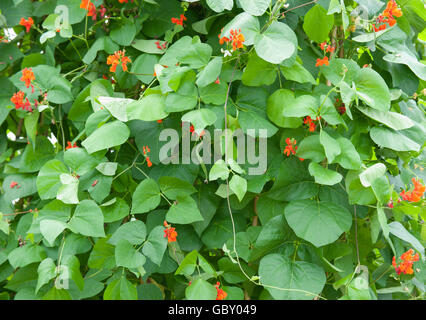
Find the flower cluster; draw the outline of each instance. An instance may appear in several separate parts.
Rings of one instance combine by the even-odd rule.
[[[16,187],[17,189],[21,187],[19,185],[16,181],[12,181],[10,185],[11,190],[12,189]]]
[[[385,30],[387,26],[386,24],[387,24],[391,27],[395,25],[396,23],[396,18],[400,17],[402,16],[402,12],[395,1],[396,0],[390,0],[387,4],[386,8],[383,12],[383,13],[378,16],[376,20],[376,24],[372,24],[372,26],[375,32],[382,31],[380,30]]]
[[[20,23],[20,25],[24,26],[26,29],[27,34],[30,31],[31,27],[34,23],[34,21],[31,17],[27,18],[29,19],[21,18]]]
[[[172,16],[171,21],[171,22],[177,25],[179,25],[183,26],[183,21],[185,21],[188,19],[183,15],[185,14],[181,14],[179,19],[177,18],[173,18]]]
[[[161,45],[159,41],[156,41],[155,43],[157,47],[157,49],[161,50],[165,50],[166,48],[166,46],[167,42],[165,42],[162,44]]]
[[[328,66],[329,64],[329,60],[327,56],[325,56],[325,57],[321,59],[322,58],[318,58],[316,61],[316,65],[315,65],[316,67],[325,65]]]
[[[79,147],[75,144],[77,143],[74,143],[73,146],[69,140],[67,143],[67,145],[66,150],[74,148],[75,148]]]
[[[330,45],[326,42],[324,42],[318,45],[322,48],[320,49],[326,52],[326,53],[331,52],[329,53],[334,53],[335,49],[335,47]]]
[[[35,81],[35,76],[32,70],[32,68],[24,68],[22,72],[22,77],[19,79],[24,82],[25,82],[25,86],[28,88],[29,88],[31,84],[32,90],[32,92],[34,92],[34,88],[32,84],[31,83],[34,79]]]
[[[220,282],[217,282],[215,286],[217,291],[217,295],[216,300],[223,300],[227,297],[227,293],[222,289],[219,288],[220,284]]]
[[[82,0],[80,6],[81,9],[84,9],[89,12],[87,12],[87,16],[91,16],[93,20],[96,20],[96,8],[94,4],[89,0]]]
[[[419,255],[417,252],[414,256],[414,251],[413,249],[409,249],[409,250],[402,254],[399,259],[401,260],[401,262],[397,264],[395,256],[393,257],[392,264],[395,269],[395,270],[398,275],[402,273],[407,274],[413,274],[413,263],[419,260]]]
[[[120,51],[116,51],[113,55],[108,56],[107,61],[107,65],[111,65],[110,70],[110,72],[116,72],[116,68],[120,63],[122,65],[122,69],[124,72],[128,70],[127,65],[127,63],[132,62],[130,58],[125,56],[125,50],[121,51],[120,49]]]
[[[10,100],[15,105],[15,109],[20,109],[21,107],[24,111],[25,110],[32,112],[31,104],[28,99],[28,97],[25,98],[25,100],[24,102],[25,93],[21,91],[18,91],[18,92],[14,94]]]
[[[345,105],[342,101],[341,102],[339,98],[336,98],[335,106],[340,114],[342,115],[346,113],[346,109]]]
[[[316,123],[315,125],[314,121],[319,121],[321,118],[322,117],[318,117],[314,120],[309,116],[308,116],[303,119],[304,124],[307,124],[309,126],[309,130],[310,132],[314,132],[316,128]]]
[[[177,240],[176,238],[178,235],[176,231],[175,232],[175,228],[168,224],[167,221],[164,221],[164,227],[166,228],[164,231],[164,237],[167,238],[169,243],[171,242],[175,242]]]
[[[426,189],[426,186],[422,185],[418,179],[412,178],[413,186],[414,184],[414,189],[410,191],[407,191],[403,190],[400,194],[403,200],[413,202],[417,202],[421,200]]]
[[[243,44],[245,40],[244,36],[241,32],[240,28],[237,32],[236,28],[235,30],[230,30],[230,37],[223,36],[223,38],[221,34],[218,35],[220,45],[224,44],[225,43],[231,43],[232,45],[233,51],[237,50],[238,49],[243,48]]]
[[[291,140],[289,137],[285,139],[287,146],[285,148],[283,152],[285,155],[290,156],[290,154],[293,154],[293,156],[296,152],[297,148],[296,143],[298,142],[294,139],[292,138]]]
[[[150,150],[148,146],[143,146],[143,154],[146,159],[147,163],[147,166],[150,167],[152,166],[152,162],[151,162],[149,157],[147,155],[150,151]]]

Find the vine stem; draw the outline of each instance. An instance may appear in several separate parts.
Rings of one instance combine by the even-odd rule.
[[[238,253],[236,247],[236,230],[231,207],[230,203],[229,180],[227,177],[226,182],[226,187],[227,195],[226,193],[227,205],[231,221],[233,234],[233,253],[235,253],[235,259],[238,265],[240,270],[247,279],[255,285],[282,291],[298,292],[313,296],[316,299],[320,299],[327,300],[319,294],[317,294],[307,291],[300,289],[296,289],[284,288],[268,285],[261,283],[261,281],[257,282],[247,275],[241,265]],[[225,130],[225,159],[228,160],[227,156],[228,150],[227,146],[228,142],[227,135],[227,106],[229,98],[231,85],[233,80],[235,71],[239,61],[240,55],[239,53],[236,63],[235,63],[228,87],[224,106]],[[232,261],[233,259],[230,253],[228,254]]]

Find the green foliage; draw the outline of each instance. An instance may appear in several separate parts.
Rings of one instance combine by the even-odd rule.
[[[425,149],[426,15],[421,0],[397,1],[402,13],[394,25],[375,32],[384,2],[355,0],[288,1],[274,0],[227,0],[181,1],[175,0],[93,1],[95,12],[80,8],[81,0],[3,0],[0,9],[0,299],[71,300],[93,299],[120,300],[185,299],[189,300],[292,299],[424,299],[426,224],[424,192],[426,157]],[[412,272],[398,272],[402,254],[413,248]],[[264,160],[265,167],[254,175],[255,159]],[[28,30],[20,19],[34,19]],[[216,137],[215,130],[228,130]],[[246,154],[240,149],[243,137]],[[201,146],[205,140],[211,152]]]

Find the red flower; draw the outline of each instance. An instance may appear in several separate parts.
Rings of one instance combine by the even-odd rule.
[[[171,21],[171,22],[177,25],[179,25],[183,26],[183,21],[186,21],[187,19],[182,13],[180,16],[180,19],[174,18],[172,16]]]
[[[223,45],[223,43],[228,42],[231,40],[227,37],[222,37],[221,34],[221,32],[218,36],[220,45]],[[221,31],[222,33],[223,29],[223,27]]]
[[[13,189],[16,185],[17,187],[18,183],[14,181],[12,181],[10,185],[10,189],[11,187]]]
[[[74,143],[73,146],[69,140],[67,143],[67,145],[66,150],[74,148],[75,148],[79,147],[75,144],[77,143]]]
[[[25,110],[32,112],[31,104],[30,103],[28,99],[28,97],[24,99],[25,93],[21,91],[18,91],[18,92],[14,94],[10,100],[15,105],[15,109],[20,109],[21,107],[24,111]]]
[[[316,127],[315,123],[313,122],[316,121],[317,121],[321,118],[319,117],[318,117],[314,120],[309,116],[308,116],[304,118],[304,121],[303,119],[304,124],[308,124],[309,126],[309,130],[310,132],[314,132]]]
[[[316,64],[317,67],[320,66],[324,65],[328,66],[329,64],[329,60],[327,56],[326,56],[322,59],[318,58]]]
[[[216,286],[217,291],[217,295],[216,300],[223,300],[227,297],[227,293],[222,289],[219,288],[220,284],[220,282],[217,282],[215,288]]]
[[[419,260],[419,254],[417,253],[413,256],[414,251],[413,249],[409,249],[409,250],[402,254],[399,259],[402,261],[398,264],[397,265],[396,260],[395,256],[393,257],[392,264],[395,269],[396,273],[399,275],[400,273],[409,274],[413,274],[413,263]]]
[[[93,184],[92,182],[92,187],[95,187],[97,185],[98,181],[99,180],[94,180]]]
[[[395,0],[390,0],[387,4],[386,8],[383,12],[383,14],[384,16],[389,18],[393,16],[397,17],[401,17],[402,16],[402,12],[401,9],[399,9],[397,4]]]
[[[34,74],[32,70],[32,68],[24,68],[22,72],[23,74],[21,78],[19,79],[24,82],[25,82],[26,87],[29,88],[30,84],[31,86],[31,81],[35,80],[35,78]]]
[[[34,24],[34,21],[30,16],[27,20],[23,18],[21,18],[20,23],[20,25],[24,26],[26,29],[27,34],[30,30],[32,25]]]
[[[162,123],[164,121],[161,119],[156,121],[158,122],[156,123]]]
[[[116,72],[117,65],[121,63],[122,67],[122,69],[124,72],[128,70],[127,65],[128,62],[132,62],[129,58],[125,56],[125,50],[121,51],[117,51],[112,55],[108,56],[107,61],[107,65],[111,65],[110,70],[110,72]]]
[[[121,3],[128,3],[128,0],[117,0]]]
[[[294,139],[286,138],[286,142],[287,146],[285,148],[283,152],[285,155],[290,156],[290,154],[295,154],[297,149],[296,143],[298,142]]]
[[[333,52],[335,51],[335,47],[331,46],[328,46],[326,50],[326,52],[334,53]]]
[[[230,31],[231,36],[230,37],[230,42],[232,42],[233,50],[235,51],[236,49],[243,48],[243,44],[245,40],[245,39],[242,33],[241,34],[241,29],[238,30],[238,33],[236,29]]]
[[[166,228],[164,231],[164,237],[167,237],[169,244],[170,242],[174,242],[177,240],[176,238],[178,235],[174,228],[172,228],[168,223],[167,225],[167,221],[164,221],[164,227]]]
[[[318,45],[321,47],[321,50],[326,50],[324,49],[328,46],[327,42],[324,42]]]
[[[216,84],[220,84],[220,81],[218,76],[215,82]]]

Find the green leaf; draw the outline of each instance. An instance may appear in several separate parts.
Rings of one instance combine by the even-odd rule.
[[[116,230],[108,241],[109,244],[117,245],[120,240],[124,240],[128,241],[132,245],[140,245],[145,240],[146,236],[146,228],[145,223],[139,220],[135,220],[126,223],[122,225]]]
[[[116,172],[118,164],[117,162],[103,162],[96,166],[96,169],[104,175],[109,176],[114,176]]]
[[[127,280],[125,276],[121,276],[120,278],[112,281],[107,286],[103,296],[103,300],[137,300],[137,290],[135,286],[131,282]]]
[[[330,136],[326,131],[322,130],[321,130],[319,135],[320,137],[320,142],[321,144],[324,148],[327,159],[329,163],[333,162],[337,156],[341,154],[341,150],[339,142]]]
[[[327,79],[331,81],[333,85],[338,86],[343,79],[346,83],[351,84],[354,79],[358,76],[358,73],[361,69],[355,61],[348,59],[335,58],[330,61],[328,66],[322,66],[321,71]]]
[[[156,55],[150,54],[142,54],[133,62],[131,70],[132,73],[135,73],[135,76],[141,81],[146,84],[149,84],[154,78],[154,66],[158,63],[159,59]]]
[[[207,5],[214,11],[219,13],[224,11],[225,10],[232,10],[233,6],[233,0],[207,0]]]
[[[175,177],[169,177],[163,176],[158,180],[161,191],[167,198],[172,199],[177,199],[178,196],[185,196],[190,195],[198,191],[193,187],[193,185],[188,182]]]
[[[223,180],[225,180],[228,178],[229,174],[229,170],[224,160],[222,159],[220,159],[216,161],[216,162],[212,167],[210,170],[209,175],[209,180],[212,181],[216,180],[219,178]]]
[[[115,267],[115,250],[113,245],[107,243],[108,238],[99,238],[96,242],[90,254],[88,262],[88,267],[96,269],[111,269]]]
[[[89,155],[85,149],[81,148],[72,148],[65,151],[64,156],[64,160],[65,164],[69,166],[77,174],[81,176],[87,173],[96,167],[99,162],[99,160],[94,157]]]
[[[350,229],[352,222],[352,216],[348,210],[344,207],[335,203],[324,201],[318,202],[314,200],[296,200],[289,203],[285,210],[285,216],[289,225],[293,230],[297,236],[312,243],[317,247],[320,247],[333,242],[337,240],[343,232],[347,231]]]
[[[356,88],[356,92],[357,96],[361,98],[366,104],[375,109],[382,111],[389,111],[391,99],[389,89],[382,77],[375,71],[370,68],[363,68],[358,72],[357,76],[354,81]]]
[[[407,65],[413,72],[415,75],[424,81],[426,81],[426,65],[423,63],[418,61],[416,57],[411,54],[407,52],[402,51],[395,54],[388,54],[383,57],[384,60],[392,63],[403,64]]]
[[[219,84],[213,83],[207,86],[199,88],[199,92],[201,100],[205,103],[208,104],[221,105],[225,104],[228,87],[227,83],[222,82]]]
[[[112,40],[121,46],[129,46],[132,42],[136,34],[136,27],[134,23],[129,19],[122,19],[118,20],[114,20],[113,25],[112,23],[110,34],[109,34]]]
[[[142,268],[146,261],[146,257],[136,250],[130,242],[124,239],[120,239],[116,245],[115,250],[115,257],[116,265],[128,268]]]
[[[413,126],[414,122],[409,118],[399,113],[387,111],[382,111],[362,106],[356,106],[360,111],[369,117],[376,121],[384,124],[388,127],[395,130],[401,130],[409,128]]]
[[[269,119],[275,124],[280,127],[289,128],[297,128],[302,124],[302,120],[296,117],[289,117],[284,115],[285,109],[291,105],[296,102],[294,95],[290,90],[284,89],[278,89],[271,95],[269,97],[267,101],[267,114]]]
[[[250,261],[254,261],[269,252],[283,244],[289,235],[289,229],[283,214],[279,214],[268,221],[262,228],[254,244],[249,243],[249,247],[253,247],[250,254]]]
[[[56,266],[54,262],[51,258],[46,258],[39,264],[37,272],[38,274],[38,278],[37,285],[35,291],[36,294],[42,286],[48,283],[52,279],[56,276]]]
[[[260,114],[253,112],[247,111],[239,113],[238,120],[239,123],[244,132],[245,133],[253,137],[258,137],[261,129],[266,130],[266,135],[268,138],[273,136],[279,129],[266,119],[266,115],[262,117]],[[253,132],[248,130],[252,130],[256,130]]]
[[[259,16],[263,15],[270,5],[271,4],[271,0],[255,0],[257,1],[249,0],[239,0],[240,4],[244,11],[254,16]]]
[[[327,15],[327,10],[322,7],[322,6],[317,4],[308,11],[304,18],[303,29],[306,33],[310,40],[319,43],[326,41],[334,23],[334,19],[333,15]]]
[[[318,134],[316,134],[305,137],[298,146],[296,153],[297,156],[302,158],[305,159],[310,159],[315,162],[320,162],[324,160],[325,156],[324,149],[320,143],[320,139]]]
[[[364,187],[370,187],[374,180],[381,177],[382,176],[386,173],[386,166],[381,163],[377,163],[373,165],[364,170],[359,176],[361,183]]]
[[[334,162],[340,164],[344,168],[350,170],[357,170],[361,169],[362,162],[359,154],[355,148],[350,140],[340,136],[337,140],[339,144],[341,152],[338,156],[335,157]]]
[[[323,289],[326,281],[326,277],[323,269],[315,264],[303,261],[291,261],[290,259],[279,254],[269,254],[260,260],[259,273],[261,283],[265,285],[265,289],[271,294],[274,299],[279,300],[313,300]],[[281,291],[279,288],[287,289]],[[268,287],[273,286],[274,288]]]
[[[140,100],[134,102],[127,105],[127,116],[128,120],[134,120],[153,121],[162,119],[167,117],[169,115],[165,110],[165,99],[162,95],[158,94],[153,94],[146,96]]]
[[[380,226],[382,229],[383,235],[389,244],[395,256],[395,249],[391,240],[389,236],[390,230],[390,228],[388,224],[387,223],[387,218],[384,211],[382,207],[378,205],[377,208],[378,219]]]
[[[80,271],[80,262],[76,256],[72,255],[67,255],[63,257],[62,264],[63,267],[67,268],[68,275],[67,273],[66,275],[68,276],[72,279],[80,290],[81,291],[85,288],[85,283]]]
[[[410,243],[413,247],[414,249],[420,253],[423,258],[425,254],[425,250],[424,247],[416,237],[415,237],[409,232],[406,229],[400,222],[394,221],[388,225],[389,227],[389,231],[390,233],[406,242]]]
[[[335,171],[325,168],[317,163],[313,162],[312,161],[309,165],[309,173],[315,178],[315,182],[319,184],[326,185],[333,185],[339,183],[342,179],[342,175],[339,173]]]
[[[215,81],[219,76],[221,72],[222,66],[222,57],[217,57],[215,58],[214,58],[204,67],[202,71],[197,74],[197,78],[196,83],[198,87],[202,87],[206,86]]]
[[[9,233],[9,223],[7,221],[3,220],[3,213],[0,212],[0,231],[3,231],[7,236]]]
[[[254,51],[252,54],[250,54],[248,62],[241,79],[244,85],[253,86],[270,85],[274,83],[278,73],[277,68],[274,64],[268,62],[259,57]]]
[[[20,172],[36,172],[40,170],[46,162],[52,159],[55,155],[54,148],[52,144],[46,137],[42,136],[36,136],[36,142],[28,144],[25,148],[22,154],[19,169]]]
[[[82,142],[82,144],[86,149],[89,154],[91,154],[97,151],[102,150],[116,146],[120,145],[126,142],[130,134],[130,130],[125,124],[120,121],[112,121],[114,122],[107,123],[103,125],[99,128],[94,131],[91,135]]]
[[[131,213],[143,213],[148,212],[154,209],[159,205],[161,200],[160,191],[159,187],[155,180],[151,179],[145,179],[138,185],[132,197],[132,206]]]
[[[178,268],[174,274],[176,275],[183,274],[189,276],[191,276],[194,272],[197,265],[198,251],[194,250],[187,254],[186,255],[184,259],[183,259]]]
[[[164,236],[164,226],[157,226],[151,231],[145,244],[142,249],[143,254],[147,257],[154,263],[159,266],[160,266],[165,251],[167,247],[168,241]]]
[[[282,73],[287,80],[289,80],[301,83],[310,83],[315,85],[316,83],[315,79],[313,77],[310,72],[303,67],[297,60],[292,66],[288,67],[284,66],[280,66],[280,69]]]
[[[298,45],[297,38],[292,29],[285,24],[280,22],[274,21],[266,30],[265,32],[257,34],[254,41],[255,50],[259,57],[273,64],[278,64],[291,57],[296,50]]]
[[[212,49],[209,44],[203,43],[195,43],[190,46],[184,51],[178,53],[176,57],[178,61],[184,64],[188,64],[192,68],[200,68],[208,64],[212,53]]]
[[[63,289],[58,289],[54,286],[44,295],[42,299],[45,300],[72,300],[72,298],[70,294],[67,290]]]
[[[104,220],[103,215],[101,210],[95,202],[91,200],[84,200],[79,203],[76,208],[73,216],[68,224],[69,229],[75,233],[79,233],[86,236],[95,237],[105,237],[104,226]]]
[[[194,199],[190,196],[182,196],[178,195],[176,200],[177,204],[173,204],[168,211],[166,215],[166,220],[171,223],[182,224],[187,224],[198,221],[202,221],[203,218]]]
[[[41,169],[37,177],[36,183],[38,192],[41,199],[48,199],[55,198],[59,189],[61,186],[60,175],[64,173],[68,173],[68,169],[66,167],[61,161],[55,159],[47,162]]]
[[[418,152],[421,146],[419,144],[403,134],[399,131],[397,131],[383,127],[373,127],[370,131],[370,137],[377,145],[397,151],[414,151]]]
[[[201,279],[198,279],[194,281],[186,288],[185,292],[185,296],[187,300],[215,300],[217,296],[217,292],[216,288],[205,280]]]
[[[205,128],[210,125],[214,124],[217,119],[217,117],[215,113],[209,109],[203,108],[204,109],[199,109],[191,111],[188,112],[183,115],[181,119],[184,122],[188,122],[194,125],[194,131],[199,132],[200,132]]]
[[[39,262],[46,258],[46,254],[44,248],[35,244],[28,244],[21,247],[17,247],[8,254],[8,258],[9,262],[14,269],[24,267],[32,263]]]
[[[110,114],[118,120],[124,122],[128,122],[127,113],[127,106],[136,100],[124,98],[117,98],[105,96],[98,96],[97,101],[108,110]],[[99,118],[103,115],[98,111],[94,114],[99,113]],[[108,116],[103,122],[107,121],[110,115],[108,113]],[[87,123],[89,120],[87,120],[86,126],[87,128]],[[89,131],[88,134],[92,134]]]
[[[49,242],[49,244],[53,246],[54,243],[59,234],[60,234],[66,229],[67,225],[66,223],[60,220],[44,219],[40,222],[40,229],[41,233],[45,239]]]
[[[130,211],[129,205],[122,199],[121,198],[117,198],[115,202],[109,205],[103,204],[102,203],[101,208],[103,212],[104,218],[104,222],[107,223],[117,221],[129,215]]]
[[[79,179],[76,177],[67,173],[64,173],[60,175],[60,179],[62,184],[58,190],[56,198],[67,204],[75,204],[79,203],[78,196],[78,191]]]
[[[37,127],[39,116],[39,112],[38,110],[34,110],[33,112],[28,114],[24,119],[24,124],[27,135],[34,148],[36,144],[36,139]]]
[[[235,194],[239,200],[241,202],[245,195],[247,191],[247,183],[246,179],[243,178],[235,174],[234,174],[232,178],[229,183],[229,186],[230,188]]]

